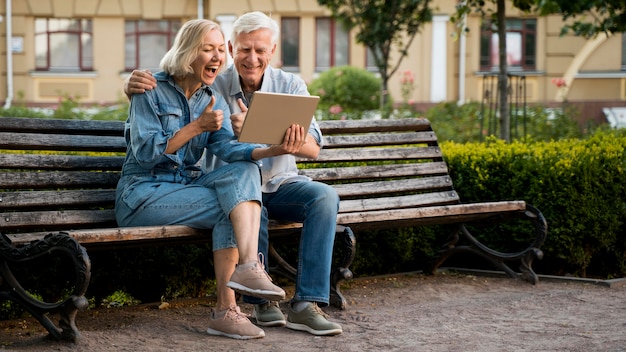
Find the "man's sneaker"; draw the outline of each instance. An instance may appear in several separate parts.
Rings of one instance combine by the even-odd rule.
[[[317,336],[328,335],[336,335],[342,333],[342,327],[338,324],[327,320],[327,316],[315,303],[311,302],[307,304],[306,308],[299,312],[295,311],[290,307],[287,319],[286,327],[294,330],[305,331]]]
[[[286,321],[282,312],[278,306],[278,303],[274,302],[267,302],[269,303],[258,304],[254,305],[254,309],[252,315],[256,319],[257,325],[269,327],[281,327],[286,325]]]
[[[228,287],[242,294],[261,298],[272,301],[277,301],[285,298],[285,291],[281,288],[273,284],[270,276],[265,271],[263,265],[259,262],[253,262],[237,266],[228,283],[227,284]]]
[[[220,312],[212,311],[209,320],[209,327],[206,332],[211,335],[224,336],[235,339],[239,339],[243,340],[248,339],[261,338],[265,336],[264,331],[255,325],[248,319],[247,315],[241,312],[239,306],[230,306],[229,308]]]

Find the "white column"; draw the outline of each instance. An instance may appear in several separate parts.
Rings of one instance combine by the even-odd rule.
[[[434,15],[432,21],[432,27],[433,25],[432,36],[431,65],[430,94],[430,101],[433,102],[447,101],[447,49],[446,51],[448,38],[446,25],[449,20],[449,15]]]
[[[227,67],[232,64],[233,60],[228,51],[228,42],[232,33],[233,25],[234,21],[236,20],[237,16],[233,15],[219,15],[215,17],[217,21],[220,25],[225,37],[226,49],[227,53],[226,64]]]

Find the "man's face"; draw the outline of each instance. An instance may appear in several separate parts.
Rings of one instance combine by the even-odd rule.
[[[247,91],[254,91],[260,88],[262,77],[272,58],[276,48],[275,44],[273,45],[271,40],[272,34],[269,29],[260,29],[247,33],[242,33],[237,37],[236,48],[229,41],[229,49],[234,62],[235,67],[242,81],[243,89]]]

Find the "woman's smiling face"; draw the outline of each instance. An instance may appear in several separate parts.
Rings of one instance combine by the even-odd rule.
[[[207,32],[204,37],[202,46],[199,51],[198,55],[191,65],[193,69],[194,74],[199,81],[206,85],[210,85],[213,83],[225,61],[226,49],[223,35],[220,30],[216,29]]]

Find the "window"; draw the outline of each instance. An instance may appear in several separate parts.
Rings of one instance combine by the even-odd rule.
[[[316,18],[316,71],[320,72],[327,70],[332,67],[346,65],[349,63],[349,34],[341,25],[330,18]]]
[[[171,47],[175,37],[180,27],[180,21],[160,20],[132,20],[125,23],[125,67],[127,71],[131,71],[135,69],[151,69],[153,72],[159,70],[159,65],[161,60],[164,55]]]
[[[536,69],[536,19],[506,19],[506,26],[507,63],[510,70],[532,70]],[[480,62],[481,70],[487,71],[498,70],[499,61],[498,38],[497,29],[495,24],[491,22],[486,22],[481,29],[481,49]]]
[[[80,19],[44,18],[37,18],[35,21],[35,64],[36,70],[43,71],[91,71],[93,67],[92,32],[92,20]]]
[[[374,55],[372,49],[366,47],[366,61],[365,66],[368,71],[376,73],[379,72],[379,69],[375,62],[374,57]],[[379,57],[382,57],[382,54],[379,54]]]
[[[299,39],[300,29],[299,31],[300,22],[299,18],[292,18],[286,17],[281,19],[281,30],[282,68],[287,71],[295,72],[299,71]]]

